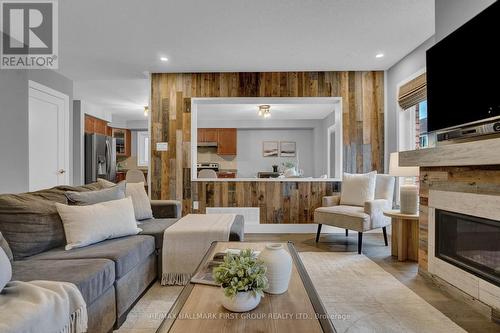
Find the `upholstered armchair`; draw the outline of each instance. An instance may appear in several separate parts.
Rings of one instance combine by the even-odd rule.
[[[323,198],[322,207],[316,209],[314,213],[314,220],[318,225],[316,240],[318,242],[323,224],[345,229],[348,237],[348,230],[358,231],[358,253],[361,254],[362,250],[362,242],[363,232],[375,229],[382,228],[384,237],[385,245],[388,246],[386,227],[391,223],[390,218],[384,216],[383,211],[392,209],[395,179],[391,176],[383,174],[377,174],[375,183],[374,199],[365,201],[363,206],[342,204],[342,200],[341,196],[328,196]]]

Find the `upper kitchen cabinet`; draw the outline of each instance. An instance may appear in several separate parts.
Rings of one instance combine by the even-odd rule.
[[[218,140],[218,129],[214,128],[199,128],[198,131],[198,142],[217,142]]]
[[[218,128],[217,131],[217,155],[237,155],[237,128]]]
[[[85,115],[85,125],[84,127],[85,133],[94,133],[98,134],[107,135],[108,129],[107,122],[103,120],[87,115]]]
[[[116,155],[119,156],[130,157],[131,155],[131,131],[128,129],[113,128],[112,131],[112,135],[116,140]]]

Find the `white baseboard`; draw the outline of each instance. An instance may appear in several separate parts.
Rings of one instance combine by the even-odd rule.
[[[317,224],[245,224],[245,234],[252,233],[317,233]],[[333,233],[345,234],[345,229],[324,225],[323,226],[321,232],[322,234]],[[367,233],[381,233],[383,229],[375,229],[377,230],[368,231]],[[355,233],[352,230],[351,233]]]

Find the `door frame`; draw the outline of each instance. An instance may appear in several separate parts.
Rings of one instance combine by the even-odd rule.
[[[64,144],[63,149],[63,161],[64,165],[63,169],[66,170],[63,177],[63,184],[70,184],[69,180],[70,180],[69,170],[70,166],[70,145],[69,126],[70,121],[69,96],[65,94],[44,85],[34,81],[30,80],[28,82],[29,86],[28,93],[29,98],[31,98],[31,89],[35,90],[40,92],[63,100],[64,104],[63,117],[63,136],[67,139],[62,143]],[[29,151],[30,147],[28,145],[28,162],[29,160]],[[28,187],[30,187],[30,182],[28,176]],[[29,109],[28,111],[28,117],[29,115]]]

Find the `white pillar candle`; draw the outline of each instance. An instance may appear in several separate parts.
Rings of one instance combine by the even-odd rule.
[[[414,184],[403,184],[400,188],[400,209],[401,213],[406,214],[416,215],[418,212],[418,187]]]

